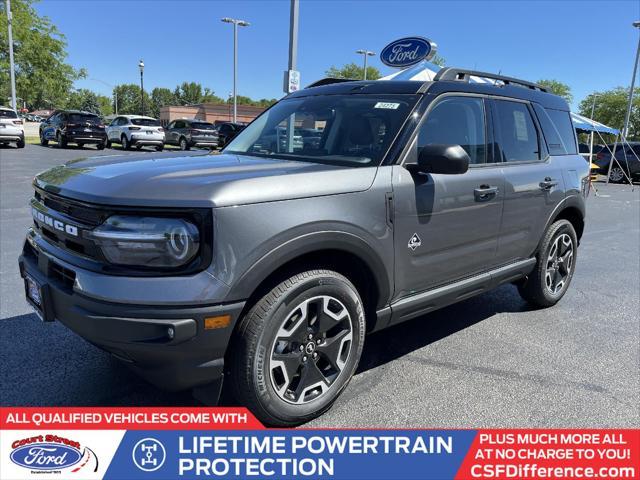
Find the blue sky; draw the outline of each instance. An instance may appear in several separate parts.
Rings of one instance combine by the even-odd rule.
[[[449,65],[476,69],[529,79],[554,78],[570,84],[576,104],[591,91],[629,85],[639,32],[630,25],[640,18],[640,1],[466,1],[300,0],[298,63],[303,85],[322,77],[328,67],[362,60],[354,51],[362,47],[379,53],[388,42],[404,36],[419,35],[433,39]],[[239,31],[239,76],[238,93],[256,98],[282,97],[282,73],[287,67],[288,44],[289,0],[171,0],[45,0],[35,5],[38,12],[49,17],[67,37],[70,64],[88,69],[89,77],[113,84],[139,81],[138,60],[143,57],[145,64],[145,90],[158,86],[173,87],[183,81],[197,81],[224,97],[230,93],[232,86],[232,25],[221,23],[220,18],[226,16],[248,20],[252,25]],[[76,84],[109,95],[111,89],[96,81],[84,79]],[[385,74],[393,72],[373,56],[369,61]]]

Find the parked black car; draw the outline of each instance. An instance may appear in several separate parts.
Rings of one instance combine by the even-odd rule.
[[[100,150],[105,148],[107,139],[104,122],[98,115],[88,112],[73,110],[55,111],[51,116],[41,123],[39,129],[40,144],[44,146],[48,145],[49,141],[55,141],[59,147],[64,148],[70,143],[74,143],[81,147],[87,144],[94,144]]]
[[[602,151],[598,153],[594,162],[599,168],[598,173],[605,175],[609,174],[609,181],[616,183],[622,183],[627,181],[627,176],[633,180],[640,180],[640,142],[630,142],[623,145],[619,144],[615,146],[615,157],[617,161],[612,163],[610,173],[609,166],[612,157],[611,152],[614,148],[613,144],[608,145]]]
[[[181,150],[188,150],[193,147],[207,147],[214,150],[218,145],[219,137],[215,126],[211,123],[196,119],[180,119],[170,122],[166,128],[165,135],[165,144],[174,145],[179,146]]]
[[[245,128],[245,125],[229,122],[215,124],[219,139],[218,142],[218,147],[222,148],[228,144],[237,134]]]

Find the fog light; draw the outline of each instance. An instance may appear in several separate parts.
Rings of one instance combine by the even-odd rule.
[[[167,331],[167,335],[170,340],[173,340],[175,335],[175,331],[173,327],[168,327]]]
[[[216,329],[225,328],[230,325],[231,316],[227,314],[227,315],[218,316],[214,317],[208,317],[204,319],[204,329]]]

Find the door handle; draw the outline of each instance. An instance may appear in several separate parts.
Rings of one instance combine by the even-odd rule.
[[[486,185],[482,185],[478,188],[474,189],[474,195],[476,201],[484,201],[488,200],[493,197],[496,196],[499,191],[498,187]]]
[[[543,181],[539,183],[539,186],[541,190],[549,190],[553,187],[558,185],[558,182],[550,177],[546,177]]]

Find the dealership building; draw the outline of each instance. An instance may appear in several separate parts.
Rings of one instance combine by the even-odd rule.
[[[160,108],[160,120],[163,125],[168,124],[172,120],[184,118],[204,120],[211,123],[232,121],[232,104],[224,104],[205,103],[196,105],[180,106],[165,106]],[[266,109],[266,108],[247,105],[237,105],[237,119],[238,123],[249,123],[261,113]]]

